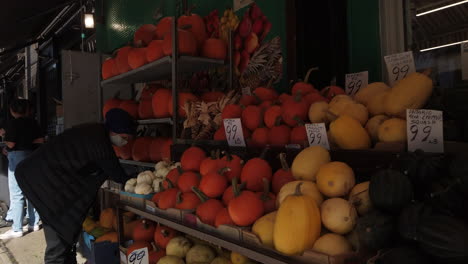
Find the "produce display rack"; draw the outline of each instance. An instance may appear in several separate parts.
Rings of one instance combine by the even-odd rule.
[[[172,118],[160,118],[158,119],[153,119],[137,120],[137,122],[139,125],[143,125],[160,124],[168,124],[172,125],[173,123]]]
[[[155,164],[155,163],[148,162],[144,162],[129,160],[125,160],[121,159],[119,160],[121,164],[131,165],[143,167],[154,168]]]

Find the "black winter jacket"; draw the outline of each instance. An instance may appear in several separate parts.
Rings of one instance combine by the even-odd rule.
[[[42,146],[19,164],[15,172],[17,181],[25,196],[30,200],[37,210],[43,222],[51,227],[69,244],[75,243],[82,228],[82,223],[94,201],[98,190],[109,177],[116,182],[124,183],[127,177],[116,156],[109,138],[109,131],[102,124],[86,124],[69,129]]]

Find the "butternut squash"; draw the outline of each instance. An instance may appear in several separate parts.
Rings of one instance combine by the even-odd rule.
[[[300,190],[302,183],[297,184],[295,195],[288,196],[280,206],[276,216],[276,220],[274,225],[273,238],[275,249],[286,255],[298,255],[303,254],[304,250],[312,248],[315,242],[320,235],[321,229],[321,223],[320,212],[318,207],[314,200],[310,197],[302,194]]]

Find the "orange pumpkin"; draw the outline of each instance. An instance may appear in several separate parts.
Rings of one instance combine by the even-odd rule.
[[[314,103],[317,102],[323,101],[328,102],[328,100],[319,93],[317,92],[312,92],[314,93],[310,93],[304,96],[304,100],[306,101],[309,106]]]
[[[170,33],[171,32],[172,24],[172,17],[163,17],[156,26],[156,31],[155,29],[156,37],[157,39],[162,40],[166,34]]]
[[[143,241],[135,241],[132,245],[127,248],[127,257],[134,251],[139,249],[146,248],[148,249],[148,252],[152,251],[153,247],[152,246],[149,242]]]
[[[111,58],[109,58],[103,62],[101,71],[102,73],[102,78],[105,80],[114,76],[115,76],[113,70],[115,62],[115,60]]]
[[[141,45],[147,46],[156,36],[156,26],[152,24],[146,24],[139,27],[134,34],[134,44],[138,46]]]
[[[286,93],[283,93],[278,97],[278,101],[282,104],[286,102],[288,100],[292,98],[292,96]]]
[[[202,56],[209,58],[223,60],[225,60],[227,55],[227,46],[224,40],[220,39],[212,38],[208,38],[204,43],[202,49]]]
[[[166,254],[165,250],[158,249],[155,251],[150,251],[149,254],[148,264],[157,264],[159,260],[165,256],[166,256]]]
[[[125,160],[129,160],[132,158],[132,154],[133,148],[134,140],[130,139],[127,144],[121,147],[119,147],[119,152],[120,158]]]
[[[154,116],[152,106],[152,99],[153,95],[157,92],[158,88],[157,86],[145,86],[142,91],[139,106],[139,118],[144,119],[149,119],[153,117]]]
[[[119,108],[125,111],[131,115],[134,119],[138,119],[138,110],[139,106],[138,103],[133,100],[125,100],[120,103]]]
[[[190,192],[192,191],[192,187],[198,187],[200,183],[200,180],[201,176],[197,173],[190,171],[189,171],[182,173],[178,178],[177,182],[177,186],[180,190],[182,192]]]
[[[223,174],[225,175],[230,182],[233,178],[240,178],[242,167],[243,162],[240,157],[236,155],[232,155],[228,152],[226,152],[226,154],[222,159],[224,168],[225,167],[230,169]]]
[[[180,190],[176,188],[171,188],[162,192],[161,196],[159,197],[158,206],[161,209],[165,210],[171,208],[175,208],[177,199],[177,194]]]
[[[222,161],[219,156],[219,149],[216,154],[216,152],[212,150],[211,156],[207,157],[201,162],[199,171],[201,175],[205,175],[212,172],[216,172],[225,167],[225,162]]]
[[[163,187],[164,189],[168,189],[172,188],[177,187],[178,180],[179,176],[183,173],[183,170],[179,167],[178,167],[170,170],[165,179],[163,182]]]
[[[216,216],[215,221],[215,227],[219,227],[221,225],[235,225],[235,224],[231,218],[230,216],[227,208],[222,208],[224,209],[220,210]]]
[[[253,95],[243,95],[240,100],[240,105],[247,107],[247,106],[254,105],[258,104],[258,98]]]
[[[326,98],[326,99],[330,101],[332,99],[337,95],[344,94],[346,94],[344,90],[340,87],[336,86],[329,86],[320,91],[321,95]]]
[[[291,130],[288,126],[284,125],[278,125],[280,126],[275,126],[270,129],[269,130],[268,137],[268,141],[270,145],[275,146],[284,146],[288,144],[290,139]]]
[[[168,138],[164,141],[161,152],[161,156],[162,160],[167,161],[171,161],[171,147],[173,143],[173,140],[170,138]]]
[[[308,116],[308,105],[301,97],[299,92],[298,94],[294,96],[294,98],[287,101],[283,104],[283,110],[282,117],[284,122],[288,125],[292,127],[296,126],[300,120],[305,121]]]
[[[282,114],[283,111],[281,107],[276,105],[272,105],[274,106],[270,106],[265,112],[264,117],[264,122],[267,127],[270,128],[274,127],[281,118]]]
[[[275,104],[271,101],[264,101],[258,106],[264,111],[266,110],[270,107],[274,105]]]
[[[179,27],[183,28],[187,27],[187,30],[193,33],[197,43],[197,47],[202,47],[203,44],[207,38],[205,23],[203,19],[203,18],[198,15],[194,14],[189,14],[187,15],[183,15],[179,17],[177,22]]]
[[[131,68],[134,69],[138,68],[148,63],[146,56],[146,54],[147,48],[134,48],[130,50],[128,54],[128,63]]]
[[[234,223],[239,226],[248,226],[252,224],[259,218],[264,215],[264,207],[263,203],[254,192],[250,191],[242,191],[242,192],[237,189],[237,183],[234,183],[234,197],[229,203],[228,208],[229,214]]]
[[[242,109],[240,105],[234,104],[228,104],[223,108],[222,113],[221,115],[222,119],[235,118],[241,118],[242,113]]]
[[[242,113],[242,125],[246,127],[248,129],[252,131],[259,127],[263,119],[262,111],[260,107],[251,105],[245,108]]]
[[[154,241],[157,246],[161,248],[165,249],[170,240],[178,235],[177,231],[171,228],[162,225],[158,225],[154,233]]]
[[[208,224],[214,226],[216,217],[219,211],[223,209],[224,207],[221,201],[216,199],[210,199],[202,192],[198,189],[197,188],[193,188],[193,190],[202,202],[196,209],[196,214],[201,221],[206,224]]]
[[[152,142],[152,138],[150,137],[141,137],[136,139],[133,145],[132,153],[132,157],[134,161],[151,161],[150,154],[150,147]]]
[[[306,129],[304,125],[300,125],[296,127],[295,127],[291,130],[289,143],[292,144],[297,144],[302,146],[303,147],[307,146],[308,144],[308,140],[307,133]]]
[[[153,138],[150,145],[149,153],[151,161],[156,162],[158,162],[162,160],[161,149],[164,143],[165,139],[161,137],[155,137],[157,138]]]
[[[211,172],[203,176],[201,180],[199,185],[199,189],[207,196],[211,198],[214,198],[222,196],[224,192],[228,185],[228,182],[226,176],[224,176],[225,171],[223,170],[222,170],[218,172]]]
[[[211,102],[215,102],[217,101],[224,96],[224,92],[214,91],[212,92],[208,92],[204,93],[201,97],[201,100],[207,103]]]
[[[278,95],[276,91],[271,88],[263,87],[257,87],[253,92],[253,94],[259,98],[262,102],[265,101],[275,101],[278,97]]]
[[[127,72],[131,70],[131,68],[128,63],[128,55],[130,51],[133,48],[129,47],[123,47],[118,50],[116,58],[116,63],[119,74],[121,74]]]
[[[264,146],[268,145],[268,139],[269,129],[265,127],[262,127],[258,128],[253,131],[250,143],[251,146],[258,147],[266,147]]]
[[[180,92],[178,96],[178,113],[179,117],[185,118],[186,116],[186,112],[184,108],[185,103],[189,101],[197,101],[199,100],[198,97],[191,93],[185,92]],[[170,115],[172,116],[173,114],[173,105],[172,98],[167,104],[167,109]]]
[[[155,231],[155,223],[151,221],[144,219],[139,221],[139,222],[134,228],[132,237],[134,241],[140,241],[151,242],[153,239],[153,235]]]
[[[197,43],[195,38],[191,32],[184,30],[179,29],[178,32],[178,38],[179,54],[184,55],[189,55],[193,56],[197,55]],[[164,55],[168,55],[166,56],[172,55],[172,34],[168,33],[164,37],[162,45]]]
[[[111,242],[112,243],[117,243],[118,241],[118,233],[116,232],[110,232],[101,236],[94,241],[97,243],[107,241]]]
[[[147,48],[146,57],[149,62],[157,60],[163,57],[164,57],[162,46],[163,41],[161,40],[153,40],[148,46]]]
[[[304,81],[300,81],[295,83],[293,86],[291,91],[292,95],[295,95],[299,93],[303,95],[305,95],[311,93],[316,93],[318,92],[314,87],[313,85],[309,83],[309,79],[310,75],[313,71],[317,70],[317,68],[313,68],[309,69],[305,77]]]
[[[194,146],[191,147],[185,150],[181,157],[181,161],[182,169],[185,171],[199,171],[201,163],[206,157],[206,155],[205,151],[198,147]]]
[[[114,209],[112,208],[107,208],[103,210],[102,210],[100,214],[99,221],[101,226],[105,228],[112,229],[115,216],[116,215]]]
[[[215,131],[214,137],[213,139],[217,141],[225,141],[227,140],[225,132],[225,129],[223,124],[222,123],[216,132]]]
[[[241,173],[241,182],[246,184],[246,189],[257,192],[263,190],[263,179],[265,178],[266,180],[271,181],[272,175],[272,170],[269,164],[264,159],[260,158],[253,158],[248,161],[244,166]]]
[[[283,186],[287,183],[295,180],[289,167],[286,160],[286,154],[284,153],[279,154],[282,168],[276,171],[273,176],[272,181],[272,190],[274,194],[278,194]]]
[[[168,109],[168,104],[172,97],[171,92],[169,89],[158,89],[154,94],[152,98],[152,103],[153,113],[156,118],[162,118],[169,117],[170,115]]]
[[[119,107],[122,102],[123,101],[117,98],[112,98],[108,100],[107,100],[104,105],[103,108],[103,117],[105,118],[106,115],[108,111],[114,108],[119,108]]]
[[[201,202],[197,195],[190,190],[189,192],[185,192],[185,193],[180,192],[177,194],[176,203],[176,208],[182,210],[194,210]]]

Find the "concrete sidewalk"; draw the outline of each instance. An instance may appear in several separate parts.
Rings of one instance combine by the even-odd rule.
[[[25,234],[23,237],[7,240],[0,240],[0,264],[40,264],[44,263],[44,254],[46,246],[43,230],[38,230],[40,231]],[[83,264],[87,261],[78,254],[77,259],[78,264]],[[7,228],[1,228],[0,233],[3,233],[10,229],[9,227]]]

